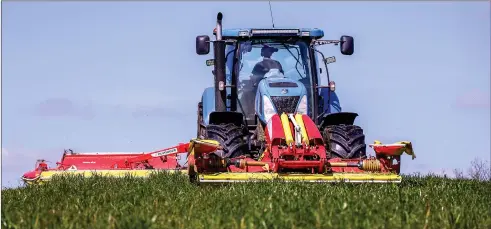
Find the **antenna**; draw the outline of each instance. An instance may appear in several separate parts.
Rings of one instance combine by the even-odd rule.
[[[269,2],[268,0],[269,4],[270,13],[273,29],[275,26],[274,25],[274,21],[272,11],[270,0]]]

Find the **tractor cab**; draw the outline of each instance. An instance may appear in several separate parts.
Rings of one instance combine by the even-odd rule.
[[[207,88],[203,93],[202,100],[198,104],[197,137],[203,139],[216,139],[223,144],[227,157],[231,157],[251,153],[259,156],[265,147],[265,129],[272,124],[274,117],[283,116],[282,120],[292,119],[293,115],[308,117],[323,134],[323,138],[330,138],[333,126],[340,125],[352,125],[357,114],[332,110],[332,99],[336,97],[332,87],[320,85],[321,78],[320,63],[323,62],[328,82],[330,82],[327,66],[328,60],[316,47],[320,45],[329,44],[339,45],[342,55],[353,55],[353,38],[349,36],[342,36],[340,40],[319,40],[325,35],[322,30],[315,28],[264,28],[222,29],[222,13],[217,14],[217,23],[214,33],[216,39],[212,42],[209,36],[201,35],[196,37],[196,53],[201,56],[210,53],[210,44],[213,44],[214,59],[206,61],[207,65],[214,65],[214,87]],[[352,154],[350,147],[337,154],[351,157],[364,154],[364,147],[356,145],[361,150],[355,150]],[[329,146],[325,147],[339,147],[335,144]]]

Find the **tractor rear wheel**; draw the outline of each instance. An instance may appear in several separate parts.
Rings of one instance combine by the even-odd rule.
[[[206,127],[206,134],[205,138],[218,141],[223,148],[224,153],[223,158],[232,158],[240,156],[247,153],[248,149],[248,141],[247,143],[248,132],[245,128],[241,126],[237,126],[232,123],[226,124],[211,124]]]
[[[339,158],[345,159],[366,158],[366,151],[365,136],[362,128],[358,126],[354,125],[346,125],[343,124],[339,125],[334,125],[328,126],[323,130],[322,134],[326,147],[327,153],[330,158]]]

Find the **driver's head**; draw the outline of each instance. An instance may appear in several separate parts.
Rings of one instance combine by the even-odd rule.
[[[271,57],[273,53],[278,51],[278,49],[273,47],[267,46],[269,45],[264,45],[261,50],[261,56],[268,58],[272,58]]]

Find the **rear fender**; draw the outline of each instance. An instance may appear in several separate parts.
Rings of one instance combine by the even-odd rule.
[[[210,116],[210,115],[215,109],[215,94],[214,87],[209,87],[205,89],[202,95],[203,117],[203,123],[205,126],[209,124]]]
[[[243,114],[239,112],[226,111],[224,112],[211,112],[209,115],[209,124],[216,124],[233,123],[237,126],[241,126],[244,122],[244,118]]]
[[[320,125],[319,125],[322,129],[330,125],[341,125],[339,124],[353,125],[355,120],[358,115],[357,113],[351,112],[339,112],[337,113],[333,113],[324,115],[321,119]]]

